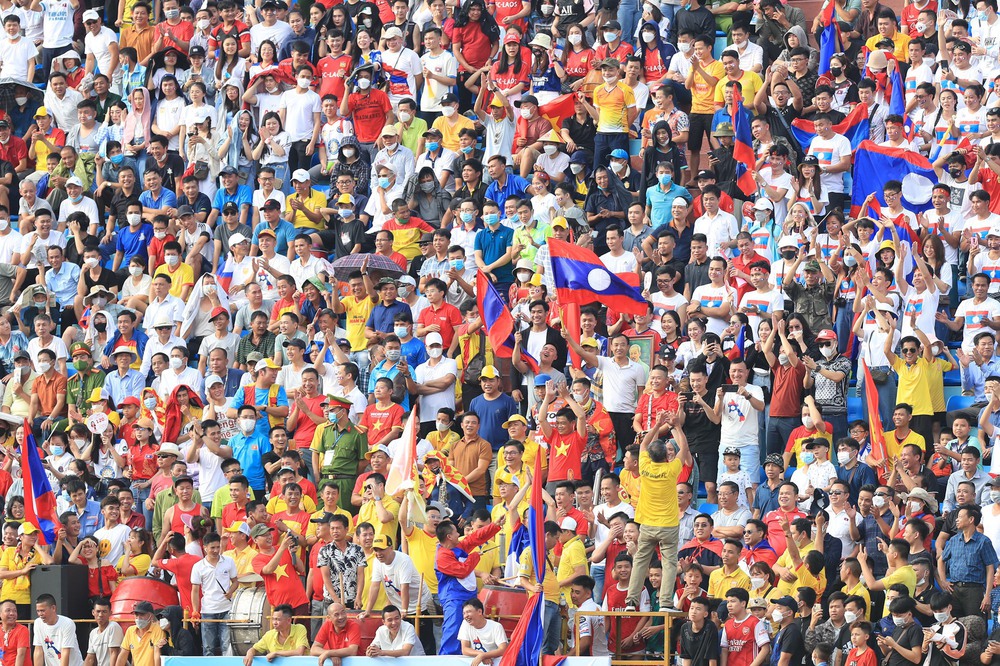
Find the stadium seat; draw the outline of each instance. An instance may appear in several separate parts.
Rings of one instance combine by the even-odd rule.
[[[705,513],[710,515],[718,510],[718,505],[706,502],[705,502],[698,506],[698,511],[701,513]]]
[[[864,420],[863,400],[859,397],[849,397],[847,399],[847,414],[848,422],[856,420]]]
[[[954,395],[948,399],[946,409],[947,412],[951,412],[957,410],[964,409],[973,405],[975,400],[974,396]]]
[[[960,370],[956,369],[944,373],[943,376],[944,386],[961,386],[961,379]]]

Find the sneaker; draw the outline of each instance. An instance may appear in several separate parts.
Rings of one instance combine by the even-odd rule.
[[[635,612],[637,607],[633,604],[629,603],[630,604],[627,604],[624,610],[626,612]]]

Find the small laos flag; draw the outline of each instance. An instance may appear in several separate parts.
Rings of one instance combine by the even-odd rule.
[[[56,540],[56,533],[61,527],[56,506],[56,500],[40,457],[30,425],[26,419],[23,426],[24,436],[21,446],[21,472],[24,488],[25,520],[40,530],[40,543],[44,545],[54,544]]]

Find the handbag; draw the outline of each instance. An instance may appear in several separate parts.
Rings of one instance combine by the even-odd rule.
[[[889,371],[881,369],[870,368],[869,371],[873,381],[877,385],[883,385],[888,381],[889,375]]]
[[[197,160],[194,165],[193,176],[199,180],[204,180],[209,176],[210,172],[208,162],[203,160]]]
[[[482,372],[486,365],[486,335],[480,330],[480,345],[479,352],[472,358],[468,362],[465,368],[465,373],[464,381],[468,383],[479,383]]]

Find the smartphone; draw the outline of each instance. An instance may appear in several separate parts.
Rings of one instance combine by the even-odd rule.
[[[973,248],[978,247],[979,243],[979,236],[977,233],[973,233],[973,234],[970,239],[970,247]]]
[[[693,392],[681,392],[680,396],[683,396],[686,400],[691,401],[695,400],[694,399],[695,393]]]
[[[946,61],[941,61],[939,67],[944,70],[948,70],[950,67],[948,62]]]
[[[722,388],[723,393],[734,393],[738,392],[739,388],[738,386],[729,384],[731,385],[723,385]]]

